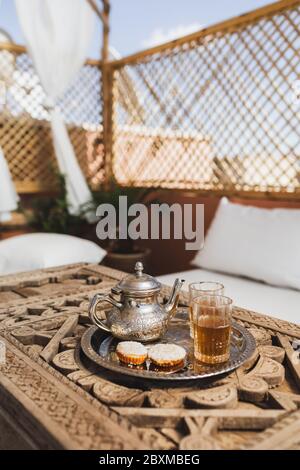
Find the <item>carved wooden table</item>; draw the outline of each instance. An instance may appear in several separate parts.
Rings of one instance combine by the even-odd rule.
[[[79,264],[10,276],[0,277],[0,339],[6,346],[6,360],[0,367],[0,448],[75,449],[300,449],[300,365],[297,339],[300,345],[300,326],[237,308],[234,309],[234,319],[252,331],[257,343],[256,353],[243,368],[205,388],[193,387],[160,388],[156,385],[145,388],[138,379],[134,385],[119,381],[123,378],[109,376],[107,371],[83,366],[79,356],[80,337],[89,325],[87,312],[89,300],[96,292],[109,290],[124,274],[98,265]],[[161,295],[167,295],[169,289],[165,287]],[[187,300],[184,293],[181,299],[183,303]]]

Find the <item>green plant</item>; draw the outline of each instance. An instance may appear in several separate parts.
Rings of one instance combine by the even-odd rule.
[[[128,206],[138,202],[143,202],[148,194],[154,190],[152,189],[145,188],[127,187],[122,187],[113,182],[109,185],[109,189],[100,188],[99,190],[92,192],[92,205],[96,208],[101,204],[105,203],[109,203],[113,205],[117,210],[119,205],[119,196],[126,196]]]
[[[67,233],[76,233],[80,227],[84,222],[84,212],[77,215],[73,215],[69,213],[68,208],[67,194],[66,187],[66,183],[64,175],[57,173],[57,192],[55,196],[42,196],[32,202],[30,211],[23,210],[27,217],[29,226],[36,230],[44,232]]]
[[[95,214],[97,207],[101,204],[109,204],[113,205],[118,213],[119,201],[119,196],[127,196],[127,207],[135,203],[140,203],[149,204],[148,199],[149,194],[153,192],[153,188],[122,187],[111,181],[108,189],[102,188],[92,193],[93,199],[91,203],[93,207],[89,204],[84,210],[92,210]],[[108,243],[107,249],[112,252],[117,253],[134,253],[139,251],[139,243],[129,238],[124,240],[123,239],[111,240]],[[128,216],[128,224],[131,218]]]
[[[64,175],[56,172],[57,182],[57,191],[55,196],[42,196],[32,201],[30,211],[22,209],[26,216],[30,227],[38,231],[71,234],[79,234],[86,223],[85,219],[85,215],[89,212],[96,214],[97,207],[101,204],[108,203],[113,205],[118,213],[119,199],[120,196],[127,196],[127,206],[140,202],[147,204],[149,194],[153,192],[154,189],[129,187],[122,187],[111,181],[108,189],[102,187],[97,190],[92,192],[92,200],[85,204],[78,215],[73,215],[69,213],[69,207],[67,198],[66,181]],[[133,253],[138,250],[138,243],[130,239],[125,240],[112,240],[108,242],[107,248],[111,251],[122,253]]]

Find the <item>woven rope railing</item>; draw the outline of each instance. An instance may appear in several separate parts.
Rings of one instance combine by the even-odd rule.
[[[296,89],[292,87],[300,77],[300,1],[285,0],[169,43],[105,65],[107,71],[104,91],[105,113],[102,104],[102,76],[99,61],[88,61],[73,84],[58,104],[64,115],[77,158],[91,186],[96,187],[106,178],[112,175],[122,185],[184,189],[220,194],[232,194],[300,198],[299,166],[300,152],[299,123],[300,107]],[[55,179],[52,168],[56,165],[52,143],[46,98],[24,47],[13,45],[0,45],[0,142],[19,192],[37,192],[52,189]]]
[[[52,141],[47,100],[34,69],[31,60],[22,46],[4,44],[0,46],[0,143],[7,161],[17,189],[20,193],[46,191],[54,189],[56,180],[56,161]],[[87,61],[81,70],[78,76],[64,95],[57,104],[63,114],[78,161],[91,186],[95,187],[104,179],[104,158],[102,112],[101,79],[100,61]]]
[[[212,27],[189,36],[118,61],[113,64],[113,83],[112,150],[111,159],[112,171],[117,181],[123,185],[188,189],[220,194],[267,195],[278,197],[300,197],[300,98],[294,90],[300,77],[300,2],[284,1]],[[124,72],[130,80],[135,92],[134,97],[124,89]]]

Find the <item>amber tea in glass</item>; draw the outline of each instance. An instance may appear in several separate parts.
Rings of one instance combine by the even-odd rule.
[[[208,281],[203,281],[201,282],[196,282],[189,284],[189,301],[190,331],[190,335],[192,339],[194,336],[193,330],[192,313],[192,304],[193,298],[198,297],[204,295],[224,295],[224,285],[218,282]]]
[[[232,306],[232,300],[228,297],[217,295],[202,295],[193,299],[192,304],[192,315],[194,338],[194,356],[199,361],[208,364],[216,364],[225,362],[229,359],[230,353],[231,320]]]

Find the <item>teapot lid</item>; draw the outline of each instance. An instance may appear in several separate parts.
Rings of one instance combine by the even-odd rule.
[[[144,268],[142,262],[137,262],[135,265],[135,273],[127,276],[119,282],[117,288],[121,290],[126,293],[133,294],[142,294],[153,293],[161,289],[161,283],[154,278],[150,275],[143,273]]]

